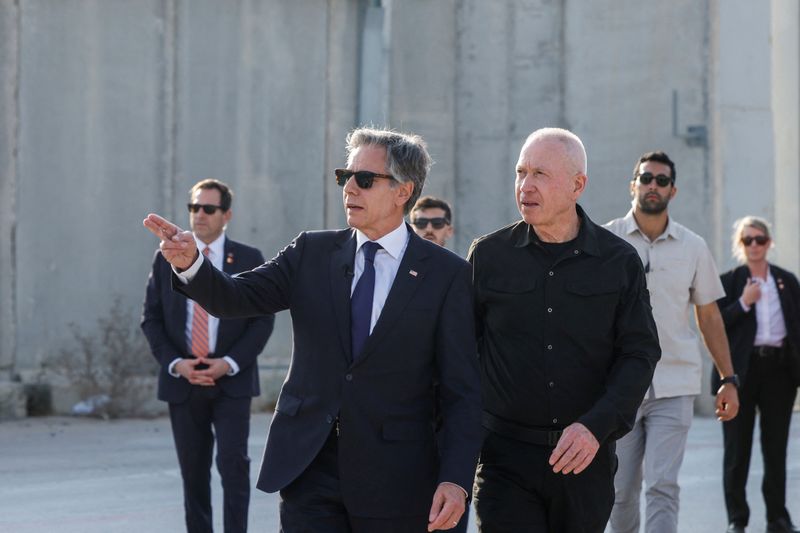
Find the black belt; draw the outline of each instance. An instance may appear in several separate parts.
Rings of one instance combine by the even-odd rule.
[[[532,444],[552,447],[556,446],[563,432],[561,429],[538,429],[520,425],[506,421],[484,411],[482,417],[482,423],[485,428],[506,437]]]
[[[754,354],[760,357],[770,357],[775,356],[780,354],[782,349],[781,347],[767,346],[756,346],[752,349]]]

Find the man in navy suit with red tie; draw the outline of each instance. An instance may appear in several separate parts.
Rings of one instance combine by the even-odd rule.
[[[251,398],[260,394],[256,358],[263,349],[273,328],[274,317],[270,314],[249,318],[221,319],[211,315],[200,305],[171,290],[171,268],[161,252],[157,250],[148,282],[141,327],[160,366],[158,399],[168,402],[173,434],[183,481],[185,515],[187,531],[201,533],[212,532],[212,514],[210,488],[210,471],[215,438],[217,446],[217,465],[224,491],[224,529],[226,533],[247,531],[250,488],[249,459],[247,452]],[[227,238],[224,230],[232,215],[231,206],[233,194],[227,185],[217,180],[208,179],[198,182],[191,190],[189,237],[203,253],[212,268],[232,274],[256,267],[264,262],[260,251]]]
[[[198,251],[190,233],[151,213],[143,224],[161,239],[161,251],[174,268],[173,286],[220,317],[252,316],[289,309],[292,317],[294,345],[290,369],[276,406],[257,487],[268,492],[281,491],[281,532],[404,533],[452,529],[464,512],[481,442],[479,378],[471,290],[471,268],[462,258],[417,236],[402,219],[420,195],[431,161],[421,137],[360,127],[347,137],[347,168],[335,170],[350,230],[303,232],[267,264],[232,277],[216,271]],[[439,436],[435,435],[434,406],[440,406],[443,424]]]

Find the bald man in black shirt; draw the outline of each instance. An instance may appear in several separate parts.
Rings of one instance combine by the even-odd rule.
[[[652,316],[643,268],[636,251],[627,243],[591,221],[577,202],[587,183],[585,150],[579,138],[567,130],[550,128],[534,131],[524,144],[517,164],[515,194],[522,220],[474,241],[468,257],[473,266],[484,406],[483,423],[488,432],[477,471],[475,501],[481,533],[517,531],[566,532],[603,531],[614,501],[613,477],[616,467],[614,441],[630,430],[661,353]]]

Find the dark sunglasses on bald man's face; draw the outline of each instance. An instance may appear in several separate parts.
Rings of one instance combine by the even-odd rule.
[[[201,208],[205,214],[210,215],[214,214],[218,209],[223,210],[222,206],[209,204],[194,204],[190,203],[186,205],[188,209],[191,213],[198,213]]]
[[[346,184],[350,177],[354,177],[359,188],[364,189],[368,189],[372,187],[374,180],[378,178],[385,179],[394,179],[393,175],[375,173],[370,171],[355,171],[341,168],[335,170],[337,184],[342,187]]]
[[[648,185],[655,179],[658,186],[663,187],[670,185],[673,181],[671,177],[661,174],[655,176],[649,172],[644,172],[638,176],[639,182],[644,185]]]
[[[410,222],[412,225],[421,230],[425,229],[430,223],[436,231],[443,228],[450,223],[446,218],[442,217],[428,218],[419,217]]]
[[[750,246],[754,242],[760,246],[764,246],[769,242],[769,238],[763,235],[759,235],[757,236],[745,236],[741,238],[741,242],[743,243],[745,247]]]

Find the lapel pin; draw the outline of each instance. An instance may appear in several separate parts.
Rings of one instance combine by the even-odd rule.
[[[409,274],[415,277],[419,275],[418,274],[415,270],[411,270],[410,269]]]
[[[232,251],[227,254],[226,263],[229,264],[233,264],[234,260]]]

